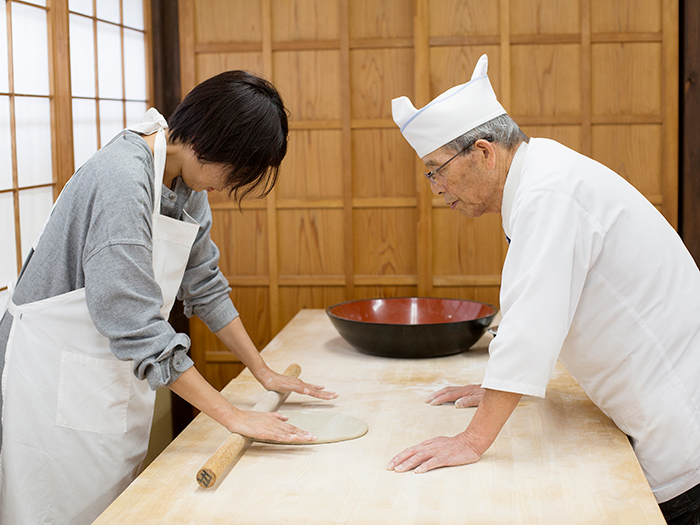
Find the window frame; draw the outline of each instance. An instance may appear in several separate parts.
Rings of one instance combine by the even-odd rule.
[[[17,274],[23,263],[23,246],[21,236],[22,226],[20,214],[20,192],[47,187],[53,187],[53,202],[75,171],[73,108],[73,99],[94,99],[96,106],[97,148],[101,147],[100,132],[101,123],[99,106],[102,100],[122,101],[122,126],[126,127],[127,103],[136,101],[127,97],[125,67],[125,29],[142,32],[144,37],[146,97],[145,104],[147,108],[153,105],[153,68],[151,0],[143,0],[143,30],[124,24],[124,0],[118,0],[120,13],[119,23],[97,18],[97,0],[92,0],[92,16],[69,10],[69,0],[46,0],[45,6],[22,0],[5,0],[6,20],[7,27],[8,93],[0,93],[8,97],[10,109],[9,119],[12,159],[12,186],[8,189],[0,189],[0,195],[12,193],[14,224],[1,226],[14,228]],[[40,97],[49,99],[52,158],[52,181],[32,186],[20,186],[17,163],[17,128],[15,106],[16,96],[35,96],[15,93],[12,40],[12,8],[14,4],[45,10],[47,17],[47,27],[49,95]],[[70,24],[71,14],[92,19],[96,85],[95,97],[73,96],[71,85]],[[119,28],[121,62],[122,94],[121,98],[100,97],[97,79],[99,74],[97,48],[97,23],[107,23]],[[8,283],[0,282],[0,294],[6,293]]]

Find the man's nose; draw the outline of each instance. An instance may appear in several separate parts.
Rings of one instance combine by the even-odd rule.
[[[432,191],[434,195],[440,195],[443,193],[439,187],[438,184],[432,183],[430,185]]]

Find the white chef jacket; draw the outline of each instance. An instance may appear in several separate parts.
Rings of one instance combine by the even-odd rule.
[[[502,208],[503,229],[511,241],[503,269],[500,302],[503,316],[498,335],[489,346],[490,357],[482,385],[486,388],[543,397],[557,359],[568,369],[594,403],[630,437],[637,456],[658,502],[667,501],[700,483],[700,271],[679,237],[655,207],[620,176],[598,163],[549,139],[533,139],[521,145],[515,156],[505,184]]]

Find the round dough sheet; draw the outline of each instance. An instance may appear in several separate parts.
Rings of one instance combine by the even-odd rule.
[[[368,431],[368,426],[364,421],[354,417],[340,413],[319,411],[300,411],[296,412],[282,413],[289,418],[287,422],[303,430],[313,433],[319,439],[315,441],[281,442],[270,440],[255,440],[264,443],[295,445],[302,445],[330,443],[354,439],[365,435]]]

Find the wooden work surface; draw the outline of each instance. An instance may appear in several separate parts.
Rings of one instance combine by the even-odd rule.
[[[465,429],[475,410],[424,404],[427,395],[443,386],[481,382],[486,364],[488,335],[473,350],[454,356],[423,360],[403,360],[366,356],[351,348],[335,331],[323,310],[302,310],[263,351],[268,365],[281,372],[292,361],[301,364],[303,379],[338,392],[341,397],[326,403],[292,393],[280,411],[304,410],[334,411],[361,418],[369,424],[369,434],[353,441],[300,447],[252,443],[215,487],[203,490],[195,480],[196,473],[229,434],[226,430],[201,413],[94,523],[259,524],[430,524],[434,523],[511,524],[665,523],[626,437],[589,400],[567,372],[558,364],[545,399],[524,397],[492,447],[476,465],[440,469],[423,474],[389,472],[384,468],[390,459],[405,448],[436,435],[453,435]],[[229,401],[242,408],[251,408],[265,393],[247,369],[223,390]]]

